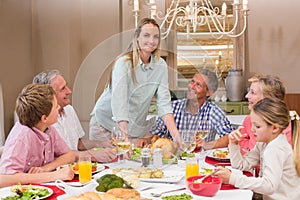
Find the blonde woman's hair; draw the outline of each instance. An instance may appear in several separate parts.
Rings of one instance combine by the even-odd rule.
[[[276,124],[280,126],[281,131],[287,128],[291,120],[291,119],[288,108],[284,101],[281,100],[277,98],[264,98],[256,103],[253,107],[252,111],[250,112],[253,112],[260,116],[268,125],[272,125]],[[299,130],[300,132],[299,125],[299,118],[298,116],[298,120],[292,120],[292,133],[293,147],[294,155],[293,153],[294,158],[293,158],[296,171],[297,171],[297,175],[300,176],[300,135]]]
[[[55,97],[55,92],[53,88],[49,85],[33,83],[28,85],[23,88],[21,92],[18,96],[16,102],[16,107],[15,109],[17,114],[19,118],[19,122],[23,125],[25,125],[29,127],[33,127],[40,121],[42,116],[44,115],[48,116],[50,113],[52,109],[53,103],[53,101]]]
[[[132,69],[131,70],[131,77],[134,83],[136,83],[135,69],[137,66],[139,61],[140,53],[140,47],[138,43],[138,37],[139,37],[142,30],[143,26],[147,24],[151,24],[157,27],[159,32],[159,42],[157,47],[152,53],[154,56],[155,61],[158,61],[160,57],[160,49],[161,35],[160,28],[158,24],[154,19],[148,18],[143,18],[138,24],[136,30],[135,30],[133,39],[126,52],[122,53],[118,58],[123,56],[127,56],[127,57],[126,61],[130,61]],[[112,78],[112,72],[111,70],[110,77],[110,78],[108,82],[108,85],[111,86]],[[114,65],[115,61],[111,64]]]
[[[285,88],[283,83],[280,79],[279,77],[270,75],[255,75],[249,79],[247,80],[250,82],[258,82],[260,86],[264,97],[275,98],[279,98],[277,99],[283,100],[285,96]]]

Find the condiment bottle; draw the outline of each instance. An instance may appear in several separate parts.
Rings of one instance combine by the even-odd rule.
[[[148,167],[150,163],[150,152],[149,148],[143,148],[141,151],[141,156],[142,166],[144,167]]]
[[[162,166],[162,149],[160,148],[155,148],[153,151],[153,164],[155,168],[161,168]]]

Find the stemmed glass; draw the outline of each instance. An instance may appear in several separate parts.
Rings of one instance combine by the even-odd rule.
[[[197,129],[195,134],[196,138],[198,137],[202,139],[203,140],[208,137],[208,136],[210,132],[211,127],[210,126],[210,121],[208,120],[200,120],[199,122],[198,129]],[[203,149],[201,145],[200,149],[201,153]]]
[[[121,160],[124,160],[124,154],[126,154],[129,150],[131,146],[131,144],[122,132],[120,128],[118,126],[114,126],[112,132],[112,139],[113,143],[116,147],[118,160],[119,163],[123,161]]]
[[[193,152],[196,147],[195,135],[195,131],[189,130],[184,130],[186,131],[182,131],[181,138],[182,136],[182,150],[187,153],[189,154]]]

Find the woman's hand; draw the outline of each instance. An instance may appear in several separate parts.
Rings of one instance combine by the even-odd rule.
[[[134,143],[134,147],[142,148],[149,145],[151,142],[151,138],[138,138]]]
[[[230,176],[231,174],[231,170],[228,169],[220,166],[219,166],[214,169],[218,171],[214,174],[217,176],[221,178],[222,178],[224,184],[225,183],[229,183]]]

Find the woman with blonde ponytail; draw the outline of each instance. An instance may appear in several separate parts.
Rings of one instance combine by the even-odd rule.
[[[119,126],[126,137],[131,138],[136,147],[140,147],[147,144],[152,136],[149,132],[150,127],[154,124],[155,119],[147,121],[148,111],[153,97],[156,97],[156,101],[158,109],[158,115],[162,117],[174,141],[180,144],[181,138],[175,124],[173,114],[173,110],[171,106],[171,97],[168,85],[168,67],[164,59],[160,58],[160,44],[161,40],[160,31],[160,27],[154,19],[144,18],[139,23],[134,33],[133,39],[127,51],[120,55],[113,63],[112,72],[108,85],[98,100],[91,114],[90,127],[90,139],[97,140],[101,140],[105,135],[109,135],[114,126]]]

